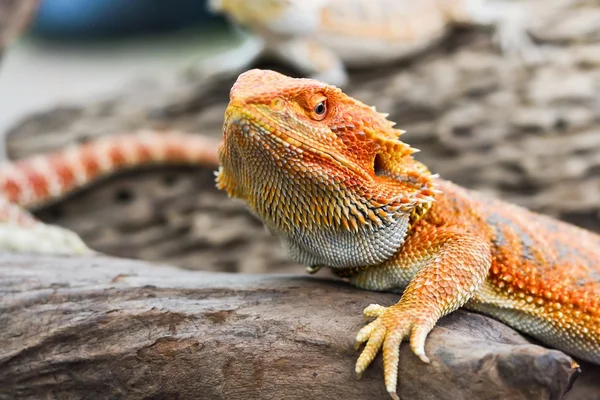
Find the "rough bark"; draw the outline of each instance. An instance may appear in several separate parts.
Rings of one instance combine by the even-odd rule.
[[[252,275],[200,272],[100,256],[72,258],[0,255],[0,399],[81,398],[174,399],[386,399],[379,356],[360,382],[353,377],[353,367],[357,354],[352,348],[354,334],[364,324],[360,311],[371,302],[389,304],[396,301],[398,295],[365,292],[350,287],[340,281],[293,275]],[[407,399],[470,398],[483,399],[559,399],[571,385],[578,372],[571,359],[562,353],[535,345],[508,327],[485,316],[459,311],[441,320],[428,338],[426,349],[432,361],[428,366],[412,355],[407,345],[402,345],[400,371],[400,395]],[[571,394],[578,399],[585,398],[585,390],[598,390],[598,381],[587,387],[576,385]]]

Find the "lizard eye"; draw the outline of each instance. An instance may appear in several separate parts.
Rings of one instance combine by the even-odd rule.
[[[307,114],[309,114],[311,118],[317,121],[321,121],[326,117],[327,113],[327,97],[321,93],[317,93],[310,98],[307,102],[308,110]]]
[[[326,116],[327,112],[327,104],[325,99],[319,101],[313,108],[311,112],[311,117],[315,120],[319,121],[323,120]]]
[[[314,109],[315,114],[320,116],[325,114],[326,110],[326,105],[324,101],[317,104]]]

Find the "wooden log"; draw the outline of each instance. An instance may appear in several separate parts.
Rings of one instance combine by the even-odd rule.
[[[67,399],[100,398],[155,399],[387,399],[382,379],[381,358],[377,358],[361,380],[354,378],[353,369],[358,353],[353,350],[353,337],[363,324],[362,309],[370,303],[389,304],[396,302],[398,295],[360,291],[340,281],[295,275],[249,275],[190,271],[98,255],[86,257],[59,257],[0,254],[0,399]],[[405,399],[472,398],[481,399],[560,399],[579,373],[572,359],[560,352],[535,345],[505,325],[482,315],[459,311],[443,319],[429,336],[425,346],[432,364],[423,364],[404,343],[401,349],[400,394]],[[591,389],[598,390],[598,382],[591,382]]]

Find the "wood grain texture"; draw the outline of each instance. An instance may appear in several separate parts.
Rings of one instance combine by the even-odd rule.
[[[380,362],[376,362],[359,382],[353,375],[353,365],[356,354],[352,349],[353,336],[362,323],[361,310],[368,302],[387,304],[395,301],[396,295],[359,291],[337,281],[303,276],[247,275],[189,271],[135,261],[98,256],[75,258],[1,255],[0,263],[0,399],[78,398],[181,399],[340,399],[387,398],[381,379]],[[400,392],[403,398],[420,399],[449,398],[559,399],[578,375],[570,358],[559,352],[534,345],[511,329],[487,317],[461,311],[444,318],[428,338],[427,349],[432,361],[430,365],[422,364],[405,345],[401,349]]]

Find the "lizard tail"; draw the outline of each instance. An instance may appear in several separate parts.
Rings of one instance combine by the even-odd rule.
[[[98,179],[130,168],[149,165],[195,165],[213,167],[218,167],[217,142],[199,135],[176,132],[141,131],[133,133],[104,137],[62,150],[0,165],[0,193],[9,203],[27,208],[38,206],[61,197]]]

